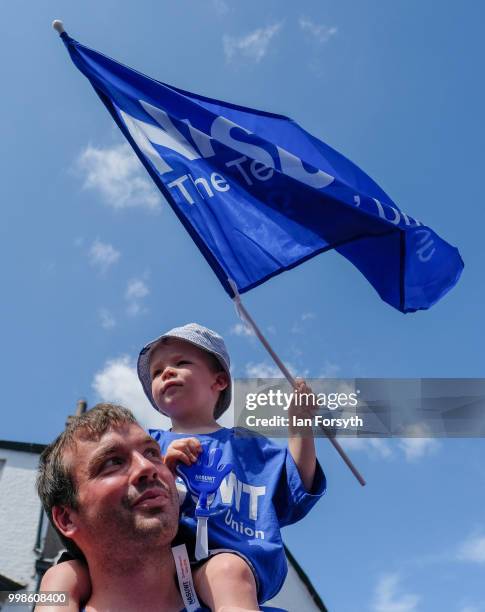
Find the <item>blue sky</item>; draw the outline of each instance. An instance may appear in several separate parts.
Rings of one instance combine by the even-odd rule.
[[[228,1],[128,2],[37,3],[19,0],[2,6],[0,48],[2,57],[1,222],[3,378],[1,439],[48,442],[58,433],[78,398],[115,400],[133,408],[144,423],[155,424],[157,416],[140,393],[132,365],[142,343],[175,325],[197,320],[225,335],[236,376],[272,373],[272,366],[260,345],[242,331],[230,300],[166,203],[159,196],[85,78],[76,70],[50,24],[55,17],[63,19],[68,33],[81,42],[158,79],[201,94],[286,115],[354,161],[379,182],[397,204],[459,248],[466,267],[458,286],[429,311],[404,316],[381,301],[359,272],[337,253],[326,253],[246,294],[244,301],[283,359],[296,371],[310,376],[429,377],[483,377],[484,242],[481,235],[485,219],[480,181],[483,171],[483,39],[484,10],[480,2],[435,3],[412,0],[341,2]],[[287,542],[332,612],[485,612],[485,545],[483,439],[423,441],[387,440],[349,445],[349,453],[370,483],[362,490],[325,440],[318,440],[318,454],[330,480],[328,494],[305,521],[285,531]]]

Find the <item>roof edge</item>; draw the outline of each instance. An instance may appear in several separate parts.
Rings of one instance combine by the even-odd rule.
[[[0,449],[4,449],[17,451],[26,452],[34,454],[41,454],[47,445],[38,443],[30,442],[22,442],[16,441],[0,440]]]
[[[328,612],[328,611],[321,598],[309,578],[290,551],[286,545],[284,545],[284,549],[288,560],[307,589],[314,602],[318,609],[322,612]]]

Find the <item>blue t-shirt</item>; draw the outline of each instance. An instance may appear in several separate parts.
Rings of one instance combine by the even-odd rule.
[[[258,601],[262,603],[274,597],[283,585],[287,572],[287,564],[280,532],[280,528],[293,523],[304,517],[323,494],[326,487],[326,479],[318,462],[311,492],[306,491],[292,457],[287,448],[279,445],[264,437],[240,428],[224,428],[209,434],[181,434],[152,429],[148,431],[159,443],[163,455],[173,440],[195,436],[210,449],[218,447],[222,449],[221,463],[233,465],[233,470],[223,481],[210,508],[215,514],[210,516],[208,524],[209,551],[223,550],[236,552],[248,561],[255,574],[258,590]],[[190,493],[186,493],[181,506],[180,522],[195,535],[196,531],[195,504]],[[177,483],[179,490],[186,488],[180,478]]]

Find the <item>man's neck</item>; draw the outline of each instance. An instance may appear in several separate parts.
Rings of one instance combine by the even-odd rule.
[[[172,426],[171,430],[173,433],[196,434],[205,434],[212,433],[222,428],[212,417],[203,421],[194,417],[179,420],[172,418]]]
[[[184,607],[182,599],[175,582],[175,564],[169,546],[166,550],[148,553],[129,559],[124,558],[121,549],[119,558],[112,558],[108,560],[99,559],[89,564],[92,588],[92,594],[86,606],[86,612],[132,612],[136,610],[148,610],[155,612],[178,612]]]

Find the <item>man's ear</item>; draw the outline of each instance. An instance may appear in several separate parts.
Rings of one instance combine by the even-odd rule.
[[[215,382],[215,390],[220,391],[222,391],[228,387],[229,381],[227,373],[223,371],[216,373]]]
[[[52,519],[54,524],[57,528],[65,537],[70,538],[77,532],[77,528],[75,512],[70,506],[54,506],[52,509]]]

